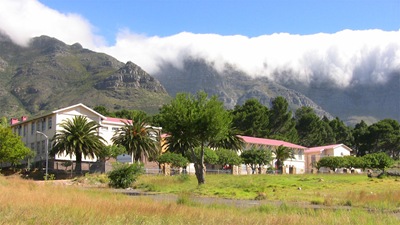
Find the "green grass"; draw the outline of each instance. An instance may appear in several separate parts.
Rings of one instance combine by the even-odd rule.
[[[177,194],[188,191],[199,196],[219,197],[237,199],[254,199],[262,193],[267,200],[271,200],[291,202],[305,202],[318,205],[333,206],[343,206],[364,207],[393,210],[399,208],[400,196],[400,181],[394,178],[375,179],[371,179],[364,175],[323,174],[325,175],[246,175],[242,176],[220,175],[206,175],[206,185],[198,186],[195,176],[190,176],[188,180],[183,182],[178,177],[152,176],[141,176],[137,182],[136,187],[147,191],[165,193],[172,193]]]

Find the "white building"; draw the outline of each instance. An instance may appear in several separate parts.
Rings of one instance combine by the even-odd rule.
[[[282,172],[287,173],[302,174],[305,172],[304,161],[304,152],[306,148],[302,146],[280,140],[268,139],[264,138],[260,138],[245,136],[238,136],[242,138],[245,144],[244,150],[250,149],[254,147],[255,148],[263,148],[273,150],[281,146],[287,147],[293,151],[294,159],[289,159],[283,162],[285,171]],[[242,167],[242,174],[246,173],[248,169]],[[271,165],[275,165],[276,160],[274,159],[271,163]]]
[[[305,164],[306,172],[308,173],[315,172],[311,169],[313,169],[313,165],[317,162],[322,158],[328,156],[342,157],[351,155],[351,153],[352,149],[347,146],[343,144],[333,144],[335,145],[321,146],[309,148],[305,151]],[[330,170],[327,168],[320,168],[320,172],[327,172]]]
[[[56,131],[61,129],[59,125],[64,121],[80,115],[87,117],[91,121],[96,121],[101,127],[98,134],[105,139],[107,145],[112,144],[111,139],[116,131],[121,127],[124,126],[124,122],[130,122],[125,119],[107,117],[100,114],[88,107],[80,103],[78,104],[53,111],[49,113],[27,119],[27,117],[21,117],[21,121],[15,118],[11,119],[11,127],[15,133],[21,136],[23,141],[27,147],[36,152],[36,156],[34,160],[36,162],[44,160],[46,156],[46,145],[45,147],[46,140],[45,136],[36,132],[38,131],[44,133],[49,139],[49,152],[51,149],[51,140],[56,133]],[[63,154],[57,154],[53,160],[62,160],[75,161],[75,156]],[[82,162],[94,162],[98,160],[94,158],[82,157]]]

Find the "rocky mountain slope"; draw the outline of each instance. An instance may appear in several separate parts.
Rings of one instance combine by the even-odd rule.
[[[111,109],[138,109],[150,112],[156,112],[160,106],[171,98],[159,81],[153,78],[139,67],[131,62],[125,64],[108,55],[91,51],[83,48],[80,44],[68,45],[56,39],[45,36],[33,38],[28,47],[23,47],[13,44],[4,34],[0,39],[0,112],[4,116],[34,115],[81,102],[91,107],[103,105]]]
[[[293,111],[302,106],[308,106],[314,108],[317,114],[331,118],[332,116],[309,98],[299,92],[287,88],[269,80],[265,77],[253,78],[229,65],[227,65],[223,73],[220,73],[202,59],[187,59],[182,69],[177,68],[170,64],[164,64],[159,73],[153,74],[164,86],[172,97],[179,92],[184,92],[195,93],[199,90],[203,90],[210,95],[217,95],[224,103],[227,108],[232,108],[237,104],[242,105],[247,99],[256,98],[263,104],[267,106],[271,106],[271,101],[278,96],[282,96],[287,99],[290,107]]]
[[[204,90],[210,94],[217,94],[229,109],[237,104],[241,104],[249,98],[258,98],[264,105],[269,105],[273,97],[280,96],[286,97],[293,111],[302,106],[311,106],[320,116],[324,115],[338,117],[349,124],[354,124],[358,122],[362,119],[368,123],[372,123],[385,118],[391,118],[400,121],[400,71],[388,75],[389,81],[383,83],[365,84],[360,84],[354,83],[351,87],[343,88],[336,87],[328,83],[321,84],[313,83],[306,85],[301,83],[283,79],[275,82],[270,80],[266,77],[260,77],[252,78],[247,74],[236,69],[230,65],[225,65],[225,70],[221,73],[215,70],[211,65],[200,59],[187,59],[181,69],[167,63],[163,66],[159,73],[153,75],[164,85],[168,92],[172,95],[182,91],[194,93],[198,90]],[[286,75],[282,74],[283,77],[294,77]]]

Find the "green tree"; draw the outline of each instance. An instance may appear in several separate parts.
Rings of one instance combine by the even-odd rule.
[[[4,162],[8,162],[14,165],[16,164],[20,164],[22,160],[34,154],[30,149],[26,147],[22,141],[20,136],[17,135],[12,132],[11,128],[7,127],[0,126],[0,162],[2,163]]]
[[[337,117],[336,118],[330,121],[329,122],[329,126],[331,127],[334,137],[335,143],[340,143],[344,144],[348,146],[352,146],[354,140],[352,134],[352,133],[349,127],[345,125],[345,123]]]
[[[399,123],[395,120],[391,119],[385,119],[380,121],[369,126],[365,137],[366,143],[366,148],[369,153],[384,152],[391,156],[395,158],[399,158],[400,144],[400,127]]]
[[[175,168],[186,167],[189,162],[189,160],[185,157],[180,154],[168,152],[167,152],[159,156],[157,160],[159,164],[163,164],[166,163],[171,165],[171,167]]]
[[[312,108],[308,107],[302,107],[296,110],[295,117],[297,122],[296,127],[299,137],[299,144],[305,146],[319,146],[329,144],[333,144],[334,142],[333,134],[332,130],[327,122],[322,120],[317,116]]]
[[[338,168],[342,167],[343,162],[342,157],[328,156],[321,158],[317,163],[319,168],[324,167],[326,167],[333,171],[334,171]]]
[[[269,112],[269,131],[270,133],[269,137],[274,139],[283,140],[295,143],[298,141],[298,137],[296,129],[295,130],[296,123],[292,116],[292,112],[289,109],[289,105],[286,99],[280,96],[279,96],[272,101],[272,106]]]
[[[93,121],[89,121],[85,116],[75,116],[74,118],[65,120],[60,124],[61,130],[57,131],[53,139],[53,147],[51,153],[54,154],[65,153],[70,156],[75,155],[76,159],[76,165],[75,170],[78,174],[82,172],[81,165],[82,160],[82,156],[85,157],[89,156],[93,158],[98,155],[100,155],[100,153],[104,148],[105,139],[98,135],[98,130],[100,126],[97,122]]]
[[[219,159],[218,156],[215,151],[208,147],[205,147],[204,150],[204,163],[213,165],[217,164]],[[196,159],[200,158],[201,150],[201,148],[199,147],[195,147],[195,153],[196,157],[190,156],[189,158],[190,162],[195,163],[196,161]]]
[[[239,165],[242,163],[242,159],[241,158],[236,152],[228,149],[220,148],[215,151],[218,157],[218,164],[223,166],[221,167],[223,167],[227,165],[233,166],[234,165]]]
[[[236,134],[238,133],[236,129],[234,128],[232,128],[228,130],[228,134],[220,139],[216,140],[211,140],[209,144],[209,147],[217,149],[218,148],[222,148],[231,150],[238,151],[242,149],[244,143],[243,139],[239,136]]]
[[[105,146],[103,150],[99,152],[99,155],[97,155],[100,160],[105,161],[110,160],[108,159],[112,158],[116,159],[118,155],[120,155],[126,153],[128,153],[127,152],[124,146],[110,145],[106,146]]]
[[[246,150],[242,152],[241,157],[244,163],[248,165],[252,168],[252,173],[254,174],[256,170],[256,166],[258,165],[259,166],[270,165],[271,162],[273,158],[272,153],[270,150],[268,150],[260,148],[261,149],[251,148],[253,149]]]
[[[378,152],[380,153],[374,153],[365,155],[362,157],[364,161],[365,165],[365,168],[378,169],[382,170],[383,174],[385,171],[385,169],[390,167],[394,164],[394,160],[387,155],[387,154],[383,152]]]
[[[125,147],[127,153],[132,155],[132,160],[138,162],[142,162],[146,159],[153,158],[157,158],[157,156],[160,152],[159,140],[159,136],[158,132],[149,125],[146,120],[139,117],[133,119],[132,121],[124,122],[124,126],[117,130],[111,140],[112,140],[115,145]]]
[[[231,112],[233,116],[233,126],[237,128],[240,134],[248,136],[259,137],[267,137],[269,133],[268,127],[269,125],[269,111],[267,107],[263,105],[256,99],[248,99],[242,106],[236,105],[233,111]]]
[[[366,135],[368,131],[368,126],[362,119],[361,122],[355,125],[354,129],[352,131],[352,135],[354,139],[353,145],[352,145],[354,150],[355,150],[357,156],[362,156],[366,154],[367,148],[366,146],[367,142],[366,138],[367,139]]]
[[[10,125],[6,117],[1,117],[0,122],[0,127],[7,128],[5,127],[10,127]]]
[[[199,184],[205,184],[204,169],[204,149],[209,143],[222,139],[228,135],[232,120],[229,114],[224,108],[222,102],[218,100],[216,96],[209,98],[205,92],[199,92],[194,96],[189,94],[181,93],[177,94],[175,98],[168,104],[163,106],[160,111],[160,115],[159,119],[164,130],[171,135],[166,138],[167,144],[167,149],[172,152],[179,152],[185,155],[190,154],[195,160],[195,174]],[[200,147],[200,153],[197,157],[195,153],[195,147]]]
[[[281,145],[282,146],[280,146],[272,151],[276,160],[276,166],[280,173],[282,173],[282,170],[284,165],[284,161],[288,159],[294,159],[294,155],[293,150],[290,149]]]

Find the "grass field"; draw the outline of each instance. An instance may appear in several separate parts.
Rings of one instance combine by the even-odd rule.
[[[400,182],[393,178],[377,179],[369,179],[365,176],[351,175],[315,175],[289,176],[261,175],[247,176],[207,175],[205,185],[198,187],[194,176],[187,177],[141,176],[135,186],[158,192],[176,193],[180,196],[176,202],[158,202],[146,197],[132,197],[116,193],[107,188],[84,188],[78,185],[62,185],[54,181],[41,182],[12,177],[0,176],[0,224],[7,224],[279,224],[399,224],[400,220],[392,211],[399,208],[400,196]],[[196,195],[249,199],[255,198],[260,192],[265,193],[266,199],[259,206],[243,208],[219,204],[202,204],[191,202],[191,196]],[[300,207],[290,204],[295,201],[307,202],[311,204],[332,205],[351,205],[351,210],[333,209],[317,209]],[[267,200],[280,200],[284,203],[278,205],[270,204]]]

